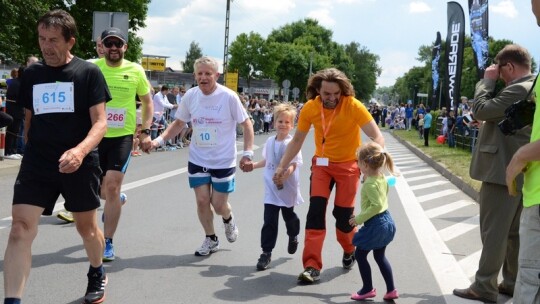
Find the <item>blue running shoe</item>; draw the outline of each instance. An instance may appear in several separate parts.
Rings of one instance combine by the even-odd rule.
[[[127,195],[124,193],[120,193],[120,199],[122,206],[127,202]],[[102,217],[102,221],[104,224],[105,219],[105,215],[103,211]]]
[[[107,262],[114,261],[115,257],[114,246],[111,239],[107,238],[105,240],[105,247],[102,261]]]

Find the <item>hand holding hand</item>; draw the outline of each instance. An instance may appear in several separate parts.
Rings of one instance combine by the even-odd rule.
[[[150,138],[150,136],[145,136],[140,140],[140,144],[139,145],[142,151],[149,154],[151,149],[153,148],[153,142]]]
[[[245,156],[240,160],[240,169],[244,172],[249,172],[253,171],[253,163],[250,159],[249,157]]]
[[[356,219],[355,221],[355,216],[353,215],[352,214],[349,220],[349,224],[354,227],[357,226]]]

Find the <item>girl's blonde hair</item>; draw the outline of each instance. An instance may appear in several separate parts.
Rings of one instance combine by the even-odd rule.
[[[294,122],[294,119],[296,116],[297,111],[295,107],[289,104],[283,103],[280,104],[275,106],[274,107],[274,119],[277,120],[280,114],[285,113],[289,115],[293,120]]]
[[[358,149],[357,153],[357,157],[358,163],[364,163],[371,169],[375,170],[379,170],[381,167],[386,166],[386,169],[393,175],[397,175],[394,171],[394,163],[392,158],[390,154],[383,149],[380,145],[375,142],[370,142],[363,145]]]

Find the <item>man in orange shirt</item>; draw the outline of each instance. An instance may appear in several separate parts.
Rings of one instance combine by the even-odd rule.
[[[310,205],[306,222],[306,230],[303,257],[304,271],[299,275],[298,280],[305,283],[312,283],[319,280],[322,267],[322,247],[326,233],[325,214],[331,190],[336,186],[333,214],[336,219],[336,236],[344,251],[342,265],[346,269],[351,269],[355,262],[352,240],[355,230],[348,222],[354,211],[355,198],[359,183],[360,172],[356,160],[356,150],[361,145],[360,129],[374,141],[384,147],[384,139],[372,116],[361,102],[354,97],[354,89],[350,81],[344,73],[334,68],[329,68],[318,72],[309,79],[306,95],[309,100],[301,110],[297,129],[293,138],[289,144],[275,173],[274,182],[278,184],[283,182],[283,170],[300,150],[311,126],[314,125],[316,150],[312,160],[310,194]]]

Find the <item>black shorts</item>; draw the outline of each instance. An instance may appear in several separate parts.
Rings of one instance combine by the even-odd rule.
[[[101,170],[97,165],[84,162],[77,171],[67,174],[58,172],[58,170],[53,171],[30,164],[26,164],[23,162],[16,180],[14,187],[13,205],[20,204],[27,204],[44,208],[43,215],[51,215],[60,194],[64,197],[65,201],[64,205],[66,210],[74,212],[83,212],[97,209],[100,205],[99,191]]]
[[[117,171],[124,173],[126,172],[131,156],[131,152],[133,143],[133,135],[128,135],[124,136],[111,138],[103,138],[98,146],[99,158],[99,163],[104,175],[110,170]]]

